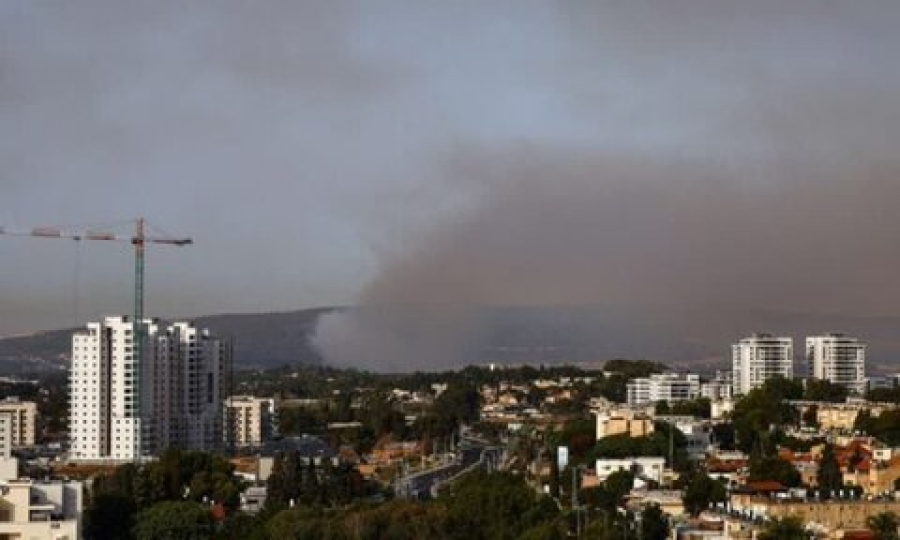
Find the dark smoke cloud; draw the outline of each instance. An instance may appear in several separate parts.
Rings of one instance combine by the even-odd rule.
[[[328,358],[343,362],[398,369],[420,366],[439,367],[472,361],[488,329],[481,325],[480,308],[502,306],[592,306],[631,320],[669,321],[670,325],[684,325],[686,315],[695,320],[685,328],[703,335],[703,326],[722,313],[758,310],[865,315],[896,314],[900,293],[896,285],[900,255],[893,245],[900,218],[893,206],[900,199],[899,164],[831,170],[814,165],[772,163],[749,170],[723,164],[686,161],[669,162],[532,148],[495,154],[459,156],[461,172],[491,179],[481,204],[471,214],[424,237],[399,258],[390,261],[362,296],[363,311],[328,317],[320,326],[319,343]],[[765,175],[767,182],[749,182],[747,176]],[[738,314],[735,323],[750,322]]]

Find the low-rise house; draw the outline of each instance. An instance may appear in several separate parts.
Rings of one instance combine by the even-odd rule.
[[[598,440],[608,436],[626,434],[632,437],[642,437],[653,433],[654,427],[652,419],[645,414],[625,409],[604,412],[600,412],[596,413],[596,436]]]
[[[628,458],[620,459],[605,458],[597,459],[595,468],[597,476],[603,480],[613,473],[619,471],[630,471],[634,473],[637,478],[648,480],[661,484],[662,483],[665,469],[665,459],[661,457],[632,457]]]
[[[683,502],[683,492],[679,490],[663,490],[659,489],[649,490],[632,490],[627,497],[626,507],[634,511],[649,506],[658,506],[666,515],[677,517],[687,514]]]

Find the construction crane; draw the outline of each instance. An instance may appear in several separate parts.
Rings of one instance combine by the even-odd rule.
[[[134,272],[134,328],[136,345],[134,349],[135,371],[135,394],[136,416],[139,421],[136,424],[136,430],[141,430],[141,403],[139,378],[141,373],[143,356],[143,327],[141,323],[144,318],[144,293],[145,249],[146,244],[161,244],[182,247],[193,243],[192,238],[178,238],[166,236],[146,236],[145,231],[145,220],[139,217],[135,222],[135,233],[131,235],[122,235],[109,232],[92,230],[81,232],[65,231],[55,227],[40,227],[24,230],[19,230],[0,227],[0,235],[6,235],[53,239],[68,239],[76,241],[88,240],[122,242],[129,243],[134,246],[135,255]],[[141,455],[140,442],[142,437],[138,431],[135,441],[135,459],[140,461]]]

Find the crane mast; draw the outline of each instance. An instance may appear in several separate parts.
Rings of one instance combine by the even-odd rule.
[[[145,248],[147,243],[170,245],[181,247],[194,243],[191,238],[177,238],[166,236],[146,236],[145,231],[145,218],[138,218],[135,223],[135,235],[127,236],[101,231],[67,232],[55,227],[37,227],[26,230],[19,230],[0,227],[0,235],[21,236],[39,238],[55,238],[59,239],[128,242],[134,247],[134,296],[133,317],[135,346],[133,346],[135,391],[133,395],[135,421],[135,448],[134,457],[136,461],[140,461],[142,453],[141,448],[143,433],[140,387],[144,352],[144,294]]]

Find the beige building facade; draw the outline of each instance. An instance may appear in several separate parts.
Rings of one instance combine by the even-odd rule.
[[[242,396],[231,396],[224,401],[226,425],[225,433],[226,443],[241,447],[259,446],[273,437],[276,431],[276,406],[273,398],[259,398],[247,395]]]
[[[56,482],[46,483],[29,480],[13,480],[0,485],[0,538],[11,540],[49,539],[54,540],[76,540],[80,538],[80,518],[82,510],[82,484],[78,482]]]
[[[598,440],[608,436],[626,434],[632,437],[642,437],[653,433],[654,427],[652,419],[647,415],[643,413],[629,410],[618,410],[620,411],[596,412],[596,436]]]
[[[20,401],[16,398],[10,397],[0,402],[0,415],[8,415],[10,418],[10,443],[12,448],[16,448],[35,445],[36,439],[36,431],[37,407],[36,403],[29,401]]]

